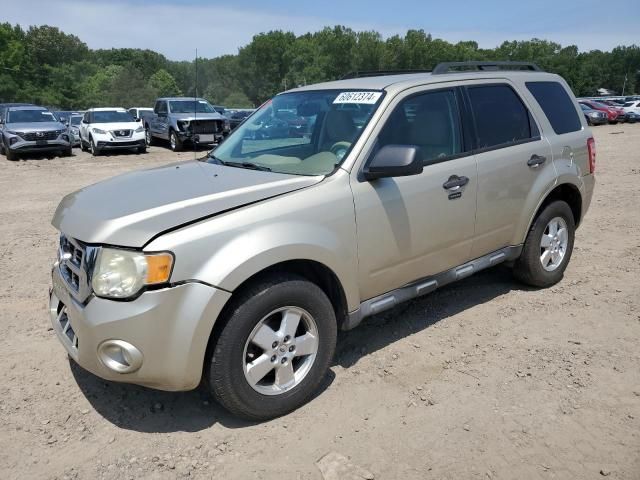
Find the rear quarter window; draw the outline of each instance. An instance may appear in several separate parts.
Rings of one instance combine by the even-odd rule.
[[[526,82],[526,86],[541,107],[556,134],[563,134],[578,131],[582,128],[581,122],[572,100],[565,89],[560,83],[552,81],[539,81],[537,82]]]

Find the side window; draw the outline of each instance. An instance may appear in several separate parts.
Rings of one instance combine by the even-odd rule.
[[[156,105],[156,110],[158,114],[165,114],[168,112],[167,107],[167,103],[163,101],[159,101]]]
[[[426,162],[443,159],[463,152],[462,132],[457,99],[453,90],[440,90],[410,97],[401,102],[393,111],[380,133],[378,139],[378,147],[392,144],[407,145],[415,145],[421,148]]]
[[[89,121],[89,116],[90,116],[89,112],[86,112],[83,117],[83,122],[88,123]]]
[[[512,88],[507,85],[470,86],[467,89],[472,108],[475,121],[478,143],[477,148],[482,149],[501,145],[505,145],[537,137],[539,134],[530,114],[525,106]]]
[[[581,130],[582,126],[573,102],[562,85],[560,83],[551,81],[541,81],[539,82],[526,82],[526,86],[535,98],[547,117],[554,131],[557,135]]]

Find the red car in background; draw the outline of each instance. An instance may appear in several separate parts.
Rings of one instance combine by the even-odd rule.
[[[626,118],[626,114],[624,112],[620,113],[617,108],[596,101],[590,100],[580,100],[579,103],[587,106],[592,109],[602,111],[607,114],[608,122],[612,124],[618,123],[618,121],[622,121]]]

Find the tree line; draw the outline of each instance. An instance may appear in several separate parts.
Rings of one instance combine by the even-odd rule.
[[[593,96],[600,87],[630,94],[640,90],[640,46],[617,46],[610,52],[598,50],[580,52],[575,45],[565,46],[546,40],[506,41],[494,49],[481,49],[474,40],[452,43],[434,37],[422,30],[408,30],[404,36],[396,35],[385,39],[376,31],[356,31],[343,26],[327,27],[317,32],[297,36],[292,32],[272,31],[255,35],[249,44],[240,48],[237,54],[197,60],[197,75],[194,61],[172,61],[155,51],[139,49],[90,49],[76,36],[67,34],[52,26],[32,26],[27,29],[4,22],[0,27],[0,102],[28,102],[64,109],[81,109],[100,106],[151,106],[156,96],[201,95],[213,103],[234,107],[249,107],[258,105],[276,93],[295,86],[336,79],[354,71],[415,70],[431,69],[439,62],[477,60],[511,60],[534,61],[545,70],[563,75],[577,96]]]

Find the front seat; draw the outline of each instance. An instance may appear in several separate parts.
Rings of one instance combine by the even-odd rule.
[[[322,145],[322,150],[328,150],[335,144],[339,142],[345,142],[352,143],[356,135],[357,131],[351,115],[349,112],[342,110],[330,110],[326,115],[324,129],[325,127],[324,138]]]

